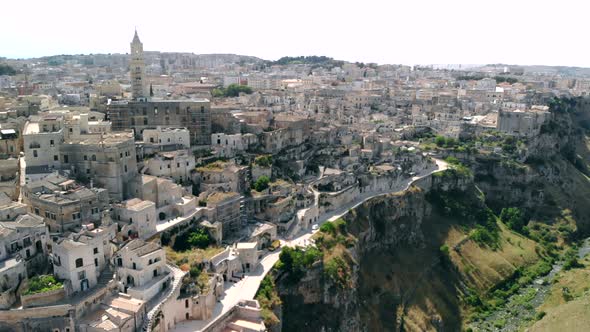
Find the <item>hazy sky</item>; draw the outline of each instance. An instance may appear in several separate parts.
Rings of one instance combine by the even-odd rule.
[[[232,53],[257,56],[266,59],[275,59],[287,55],[324,55],[344,60],[385,63],[426,64],[460,63],[471,64],[498,63],[590,66],[590,39],[585,35],[590,29],[588,22],[590,4],[583,0],[538,1],[510,0],[429,0],[387,1],[365,0],[359,1],[291,0],[191,0],[139,1],[117,0],[82,1],[66,0],[21,1],[3,0],[0,18],[0,57],[32,57],[57,54],[126,53],[136,25],[145,50],[184,51],[198,53]]]

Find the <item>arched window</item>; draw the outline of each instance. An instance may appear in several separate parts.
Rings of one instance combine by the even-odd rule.
[[[76,269],[77,268],[82,267],[83,265],[83,259],[81,258],[79,258],[75,260]]]

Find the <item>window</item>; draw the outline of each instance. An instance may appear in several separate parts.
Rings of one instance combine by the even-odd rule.
[[[185,308],[188,308],[189,306],[189,301],[187,298],[185,301]]]
[[[32,242],[30,237],[27,237],[23,239],[23,245],[24,247],[28,247],[32,245]]]
[[[50,146],[53,147],[54,145],[54,140],[50,140]]]
[[[136,265],[135,261],[132,265],[132,267],[135,271],[136,267]]]
[[[33,150],[33,157],[38,157],[38,155],[37,150]]]
[[[83,158],[86,162],[88,159],[87,155],[84,155]]]
[[[205,111],[205,107],[203,106],[201,106],[201,113],[204,113]]]
[[[59,159],[58,155],[54,155],[54,159],[53,157],[54,161],[58,161]]]
[[[99,250],[98,252],[98,248],[94,248],[93,251],[94,254],[98,254]]]
[[[126,164],[124,167],[124,171],[127,172],[128,171],[127,166]]]
[[[73,214],[72,215],[72,219],[75,220],[80,219],[81,217],[80,212],[78,212]]]
[[[153,272],[153,277],[157,277],[158,275],[158,273],[157,269],[154,269]]]
[[[144,118],[143,121],[144,125],[147,125],[148,123],[148,122],[147,118]]]
[[[40,213],[39,208],[34,208],[34,212],[36,215],[40,215]]]
[[[90,169],[86,169],[86,174],[90,174]]]
[[[96,155],[92,155],[91,159],[92,161],[96,161]]]
[[[94,263],[95,267],[98,267],[98,258],[94,258]]]
[[[63,157],[64,163],[69,163],[69,159],[68,155],[64,155]]]
[[[79,258],[75,260],[75,264],[76,268],[82,267],[83,265],[83,259],[81,258]]]
[[[78,278],[79,280],[83,280],[86,279],[85,271],[81,271],[79,272],[78,273]]]

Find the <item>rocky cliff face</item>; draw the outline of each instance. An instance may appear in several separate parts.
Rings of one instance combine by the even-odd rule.
[[[514,206],[524,208],[532,219],[542,222],[551,222],[559,212],[566,209],[572,211],[581,237],[590,233],[590,214],[586,207],[590,205],[590,199],[587,178],[590,174],[587,167],[590,163],[589,143],[587,134],[590,121],[590,104],[584,100],[579,100],[554,109],[553,118],[542,128],[539,136],[529,140],[520,160],[497,156],[476,155],[470,163],[474,172],[476,185],[486,194],[487,203],[498,210],[503,207]]]
[[[282,331],[356,331],[397,330],[403,326],[404,302],[416,288],[416,278],[425,278],[432,269],[438,268],[438,245],[434,245],[435,249],[427,248],[433,240],[430,233],[424,234],[424,220],[430,216],[432,209],[425,196],[431,186],[448,190],[465,190],[469,185],[470,179],[451,177],[431,177],[404,192],[378,197],[368,201],[346,215],[348,232],[356,238],[355,245],[347,249],[350,258],[350,283],[348,287],[342,287],[326,276],[323,262],[317,262],[306,274],[304,278],[294,285],[278,280],[277,284],[282,303]],[[413,255],[391,254],[401,247],[415,249],[419,259],[410,270],[412,276],[404,280],[396,275],[404,276],[407,269],[404,265],[412,263],[406,260]],[[366,267],[370,270],[388,268],[387,272],[375,272],[384,279],[382,287],[374,283],[374,278],[367,275]],[[430,322],[429,326],[439,326],[441,330],[445,325],[444,318],[438,313],[426,318]],[[403,264],[396,262],[397,258],[404,260]],[[376,324],[376,318],[385,325]]]

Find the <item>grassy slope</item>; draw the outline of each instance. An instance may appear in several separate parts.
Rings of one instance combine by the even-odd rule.
[[[463,312],[460,302],[462,283],[483,293],[515,272],[516,268],[534,263],[540,258],[535,252],[536,243],[510,231],[501,225],[501,249],[496,251],[480,246],[468,239],[466,231],[456,226],[461,222],[435,213],[423,223],[423,231],[427,242],[424,248],[401,246],[390,252],[369,255],[361,259],[360,296],[364,304],[361,309],[361,318],[368,324],[369,330],[393,331],[402,324],[406,331],[432,331],[441,329],[456,331],[461,329]],[[453,266],[446,262],[436,264],[440,255],[439,247],[445,243],[452,249],[457,243],[462,243],[457,250],[451,249],[450,254]]]
[[[550,292],[543,304],[538,310],[546,313],[546,316],[531,327],[529,331],[534,332],[557,331],[580,331],[587,330],[590,325],[590,257],[587,256],[585,259],[580,261],[585,267],[560,272],[551,288]],[[564,295],[564,288],[572,298],[568,301]]]
[[[588,331],[590,324],[590,296],[585,296],[585,297],[572,301],[557,307],[547,312],[547,314],[544,318],[533,325],[528,331],[531,332],[576,331]]]

